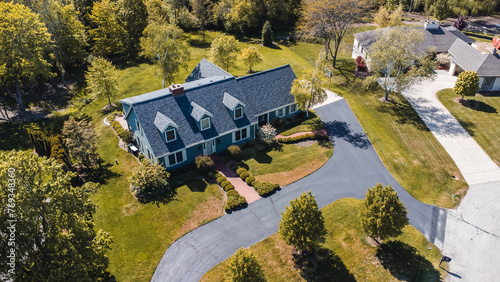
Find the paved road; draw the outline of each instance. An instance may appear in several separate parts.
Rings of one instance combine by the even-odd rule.
[[[230,256],[240,247],[248,247],[270,236],[278,231],[278,225],[281,215],[289,201],[297,197],[304,191],[311,190],[316,197],[319,206],[323,207],[341,198],[363,198],[368,187],[373,187],[376,183],[390,184],[398,191],[398,195],[407,207],[411,224],[415,227],[439,248],[443,247],[446,222],[446,210],[421,203],[408,194],[387,171],[345,100],[340,100],[316,109],[316,113],[320,116],[334,144],[334,152],[332,158],[321,168],[307,177],[289,185],[270,197],[261,199],[251,204],[245,209],[229,214],[196,229],[182,237],[168,248],[156,269],[152,281],[197,281],[210,269]]]

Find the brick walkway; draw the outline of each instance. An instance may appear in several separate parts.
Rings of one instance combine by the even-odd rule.
[[[301,132],[295,133],[291,135],[287,136],[284,136],[280,134],[276,136],[276,139],[287,138],[288,138],[305,135],[306,134],[311,134],[309,133],[315,134],[328,135],[325,129],[321,129],[321,130],[310,131],[306,132]]]
[[[249,204],[261,198],[257,192],[253,188],[249,186],[234,172],[230,168],[226,166],[222,159],[218,157],[213,157],[215,169],[225,176],[230,183],[234,186],[236,191],[242,196],[246,198],[247,203]]]

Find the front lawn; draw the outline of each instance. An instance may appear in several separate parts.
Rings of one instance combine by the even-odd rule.
[[[257,145],[241,151],[240,159],[246,165],[253,176],[258,180],[266,182],[277,183],[283,187],[306,176],[320,168],[332,155],[333,151],[333,147],[330,141],[307,141],[311,143],[306,146],[300,143],[294,144],[279,144],[272,146]]]
[[[287,136],[291,135],[295,133],[312,131],[319,130],[324,128],[323,124],[320,119],[313,110],[309,110],[309,117],[306,116],[306,113],[299,113],[296,118],[291,120],[288,124],[283,124],[278,130],[279,135]]]
[[[440,251],[430,243],[413,227],[407,226],[401,236],[390,241],[384,242],[381,247],[374,246],[372,241],[368,242],[357,218],[357,212],[362,200],[355,199],[342,199],[327,206],[322,209],[328,231],[324,247],[333,252],[333,259],[319,262],[325,267],[320,270],[332,281],[353,281],[352,277],[357,281],[440,281],[440,277],[444,278],[445,272],[437,267],[441,257]],[[306,281],[295,266],[292,255],[292,248],[284,243],[277,233],[248,248],[262,264],[267,281]],[[225,268],[228,263],[227,259],[205,274],[200,281],[224,281]]]
[[[176,188],[176,198],[171,202],[157,205],[153,204],[140,204],[130,193],[128,178],[131,174],[134,167],[139,164],[137,159],[117,146],[118,139],[110,126],[103,125],[102,120],[96,124],[100,136],[99,153],[106,162],[115,164],[110,169],[115,175],[108,180],[92,198],[97,205],[97,209],[94,215],[97,228],[111,233],[114,242],[111,246],[111,250],[107,253],[110,261],[109,270],[116,277],[117,281],[146,281],[150,280],[158,263],[169,245],[186,233],[206,222],[222,216],[223,212],[224,197],[219,187],[213,184],[209,184],[197,174],[191,175],[184,185]],[[116,158],[118,162],[118,166],[114,163]]]
[[[500,165],[500,97],[488,97],[484,96],[466,97],[471,103],[468,107],[454,102],[453,99],[459,97],[454,93],[452,89],[446,89],[438,92],[437,97],[441,102],[452,114],[464,128],[476,141],[498,166]]]

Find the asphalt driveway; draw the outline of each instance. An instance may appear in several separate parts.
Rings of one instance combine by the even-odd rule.
[[[240,247],[248,247],[270,236],[278,231],[278,224],[286,205],[305,191],[309,190],[316,196],[319,206],[323,207],[341,198],[363,198],[368,187],[372,187],[378,183],[392,185],[407,208],[411,224],[439,248],[443,248],[446,224],[446,210],[421,203],[408,194],[397,182],[387,170],[368,139],[346,101],[342,99],[315,109],[322,121],[334,145],[334,155],[320,169],[308,176],[285,187],[272,196],[255,201],[245,209],[229,214],[196,229],[182,237],[169,247],[158,265],[151,281],[197,281],[210,269],[230,256]]]

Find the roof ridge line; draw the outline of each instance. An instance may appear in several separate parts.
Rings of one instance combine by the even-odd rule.
[[[255,73],[240,77],[236,78],[236,80],[238,80],[246,78],[252,77],[263,74],[277,70],[282,69],[288,67],[292,68],[291,67],[290,64],[285,64],[287,65],[284,65],[270,69]]]
[[[218,84],[219,83],[228,81],[236,78],[233,76],[229,76],[231,77],[225,77],[222,79],[216,81],[212,81],[208,83],[200,85],[196,85],[189,88],[190,89],[185,89],[185,93],[189,92],[192,90],[198,89],[204,87]],[[192,83],[197,81],[199,80],[196,80],[194,81],[188,83]],[[203,79],[210,79],[210,77],[206,78]],[[184,85],[186,83],[184,83],[180,85]]]
[[[215,64],[211,62],[207,59],[206,59],[204,56],[200,62],[204,60],[206,61],[217,68],[228,74],[232,76],[229,72],[223,69]]]

